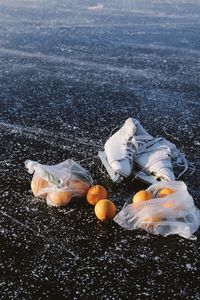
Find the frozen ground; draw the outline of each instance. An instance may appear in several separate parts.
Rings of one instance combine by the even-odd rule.
[[[196,241],[189,241],[176,236],[165,238],[149,235],[141,230],[129,232],[120,228],[113,222],[102,224],[95,218],[93,210],[84,200],[76,200],[67,207],[60,209],[48,208],[45,203],[35,200],[30,191],[30,176],[26,173],[23,163],[27,158],[50,164],[56,163],[70,157],[81,163],[90,170],[95,181],[106,186],[119,209],[123,206],[124,201],[129,200],[134,192],[144,186],[138,184],[114,187],[106,177],[100,173],[97,152],[102,147],[112,128],[122,123],[129,116],[136,116],[152,134],[165,136],[177,145],[198,168],[193,177],[183,176],[195,201],[200,208],[199,195],[199,160],[200,72],[200,1],[141,1],[79,1],[50,0],[44,1],[0,0],[0,132],[1,144],[0,170],[1,226],[0,299],[181,299],[200,299],[200,262],[200,236],[198,231]]]

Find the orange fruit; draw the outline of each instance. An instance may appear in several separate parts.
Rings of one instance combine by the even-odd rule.
[[[35,174],[34,173],[31,183],[31,188],[34,195],[34,196],[42,198],[46,198],[47,194],[48,193],[39,194],[41,189],[47,188],[48,186],[48,182],[42,178]]]
[[[49,192],[47,198],[47,204],[51,206],[59,207],[60,206],[64,206],[68,204],[71,200],[72,196],[72,193],[68,191],[57,191],[55,192]]]
[[[158,214],[160,215],[152,215],[152,213],[146,206],[146,210],[147,216],[145,217],[140,219],[140,227],[146,229],[152,229],[154,225],[157,225],[152,223],[156,222],[160,222],[162,219],[162,217],[160,213]]]
[[[165,208],[173,208],[174,207],[174,203],[173,202],[169,200],[169,201],[166,202],[161,205]]]
[[[116,207],[114,203],[110,200],[106,199],[101,199],[103,200],[99,200],[95,206],[94,211],[96,216],[99,220],[104,221],[111,219],[113,219],[116,214]]]
[[[77,191],[78,196],[81,197],[85,196],[87,193],[90,187],[90,184],[79,180],[72,180],[70,183],[70,188],[74,190],[76,193]]]
[[[133,200],[134,205],[136,203],[137,203],[145,201],[152,199],[152,196],[150,192],[146,190],[142,190],[138,192],[134,195]]]
[[[156,195],[157,198],[162,198],[170,194],[175,193],[175,190],[168,188],[163,188],[159,190]]]
[[[152,232],[154,228],[154,226],[155,226],[157,225],[153,223],[156,222],[154,223],[159,222],[163,219],[162,218],[154,216],[152,217],[147,217],[142,220],[140,224],[140,228],[147,230],[148,231],[149,229],[151,233]]]
[[[93,186],[88,190],[87,195],[87,200],[91,205],[95,205],[99,200],[103,199],[107,199],[108,197],[108,192],[103,186],[99,185],[94,185],[96,186]]]
[[[147,223],[157,222],[161,221],[161,218],[156,216],[152,216],[154,217],[146,217],[141,221],[144,222],[149,222]]]

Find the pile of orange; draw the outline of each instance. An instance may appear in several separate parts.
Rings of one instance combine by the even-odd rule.
[[[142,202],[150,200],[154,198],[150,191],[145,190],[141,190],[134,195],[133,200],[133,202],[137,208]],[[162,198],[174,193],[175,193],[175,191],[169,188],[165,187],[158,190],[158,192],[156,194],[156,198]],[[163,219],[159,216],[161,215],[157,216],[153,215],[155,216],[150,216],[146,217],[141,220],[141,223],[148,223],[151,227],[152,223],[153,223],[161,221]],[[169,200],[169,201],[166,202],[166,200],[162,205],[162,207],[167,208],[173,208],[173,202]],[[146,207],[146,211],[148,212],[148,207]],[[151,215],[150,213],[149,215]]]
[[[46,189],[50,186],[48,182],[44,179],[40,177],[36,174],[34,174],[31,183],[31,188],[34,195],[35,196],[41,198],[46,198],[47,200],[47,204],[51,206],[59,207],[61,206],[65,206],[70,202],[74,195],[77,197],[81,197],[86,196],[88,190],[89,190],[90,186],[88,183],[78,180],[72,180],[70,183],[69,190],[64,191],[59,189],[54,190],[56,191],[50,192],[43,192],[45,193],[41,192]]]
[[[34,174],[31,184],[31,188],[33,193],[36,197],[43,198],[47,198],[47,205],[58,207],[62,206],[66,206],[70,202],[74,195],[77,197],[82,197],[86,196],[88,203],[94,206],[94,210],[95,214],[99,220],[104,221],[108,220],[113,219],[116,213],[116,206],[112,201],[108,199],[108,192],[103,186],[99,185],[95,185],[91,187],[88,184],[78,180],[72,180],[70,183],[69,191],[63,191],[58,189],[52,192],[42,192],[42,190],[48,188],[49,186],[48,182],[42,178]],[[75,194],[72,192],[75,191]]]
[[[58,189],[52,192],[45,192],[45,190],[49,185],[47,181],[41,178],[34,174],[31,184],[31,188],[34,195],[41,198],[47,198],[47,205],[58,207],[67,205],[75,195],[77,197],[82,197],[86,196],[88,203],[94,206],[94,211],[97,218],[102,221],[113,219],[116,214],[117,209],[115,205],[109,198],[108,191],[103,186],[99,185],[95,185],[91,187],[88,184],[78,180],[72,180],[70,183],[70,191],[63,191]],[[133,198],[133,203],[136,208],[140,208],[141,204],[154,198],[162,198],[167,196],[175,192],[175,191],[167,187],[165,187],[157,191],[156,195],[152,195],[150,191],[146,190],[142,190],[136,193]],[[149,224],[161,221],[161,217],[153,215],[152,217],[149,212],[149,215],[141,220],[141,223],[149,223]],[[167,200],[169,201],[165,201],[160,205],[164,208],[173,208],[173,201]],[[146,207],[147,213],[148,211],[148,207]]]
[[[110,200],[108,198],[108,192],[103,186],[99,185],[94,185],[96,186],[92,186],[88,191],[87,195],[87,199],[88,203],[95,206],[94,210],[97,218],[102,221],[106,221],[110,219],[113,219],[116,213],[116,207],[114,203]]]

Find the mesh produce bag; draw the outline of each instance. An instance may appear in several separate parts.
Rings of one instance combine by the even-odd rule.
[[[67,204],[73,197],[80,197],[85,195],[90,187],[93,183],[92,178],[89,172],[73,160],[72,159],[68,159],[64,161],[55,165],[44,165],[39,163],[35,161],[27,160],[25,162],[25,166],[30,174],[33,174],[33,177],[31,185],[33,193],[36,197],[47,198],[47,203],[50,205],[58,206]],[[53,198],[57,198],[67,198],[59,203],[53,200]]]
[[[178,181],[173,181],[169,182],[162,182],[151,185],[147,190],[151,193],[152,199],[145,201],[132,204],[126,204],[119,213],[115,216],[114,221],[124,228],[131,230],[141,228],[152,234],[158,234],[165,236],[176,234],[188,239],[196,239],[193,233],[198,230],[200,223],[200,213],[199,209],[195,207],[193,199],[188,192],[187,187],[184,182]],[[164,188],[168,188],[174,191],[174,192],[162,198],[157,197],[158,191]]]

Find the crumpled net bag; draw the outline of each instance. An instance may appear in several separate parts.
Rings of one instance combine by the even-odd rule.
[[[152,234],[165,236],[175,234],[188,239],[196,239],[196,237],[192,234],[199,229],[200,223],[200,213],[199,209],[195,207],[193,199],[188,192],[187,187],[183,181],[172,181],[168,182],[162,182],[151,185],[147,190],[153,195],[153,199],[133,204],[126,204],[119,213],[115,216],[114,221],[124,228],[131,230],[141,228]],[[170,188],[176,192],[162,198],[156,198],[156,193],[163,188]]]
[[[27,160],[25,162],[25,166],[30,174],[34,173],[32,181],[36,179],[36,177],[43,178],[41,179],[48,183],[46,184],[37,183],[37,190],[34,194],[38,197],[43,196],[48,199],[48,195],[59,192],[69,192],[69,200],[74,197],[84,196],[89,188],[93,183],[92,177],[89,172],[73,160],[72,159],[68,159],[64,161],[55,165],[44,165],[39,163],[35,161]]]

